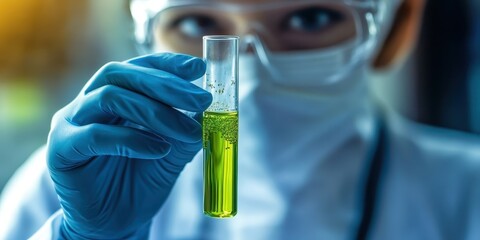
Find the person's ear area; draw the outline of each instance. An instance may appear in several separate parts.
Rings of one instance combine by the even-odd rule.
[[[403,60],[412,50],[416,43],[421,25],[423,12],[425,3],[426,0],[403,0],[397,11],[390,31],[381,49],[373,62],[372,67],[375,69],[382,69],[387,68],[399,61]]]

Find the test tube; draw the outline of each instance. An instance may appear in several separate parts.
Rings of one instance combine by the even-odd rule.
[[[221,218],[233,217],[237,212],[237,178],[238,134],[238,37],[227,35],[203,36],[203,56],[206,63],[206,72],[203,83],[204,89],[210,92],[213,96],[213,101],[211,105],[203,114],[203,152],[204,174],[204,214],[212,217]]]

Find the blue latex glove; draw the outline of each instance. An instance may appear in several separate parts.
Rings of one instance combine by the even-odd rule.
[[[170,54],[158,54],[137,58],[126,62],[110,63],[101,68],[89,81],[78,96],[68,105],[55,114],[48,142],[48,167],[64,212],[64,222],[60,232],[66,239],[109,239],[146,238],[152,218],[162,206],[179,174],[185,166],[201,148],[201,126],[196,120],[175,109],[180,109],[192,112],[203,112],[211,103],[212,97],[209,93],[189,82],[201,77],[205,71],[205,63],[200,59],[184,55]]]

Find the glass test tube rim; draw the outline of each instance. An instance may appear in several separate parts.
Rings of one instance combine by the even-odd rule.
[[[207,36],[203,36],[203,40],[216,41],[226,41],[237,40],[241,37],[234,35],[205,35]]]

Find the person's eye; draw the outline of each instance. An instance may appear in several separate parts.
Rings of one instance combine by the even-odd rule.
[[[172,26],[175,30],[180,32],[183,35],[190,38],[201,38],[202,36],[212,34],[218,32],[219,28],[220,28],[216,21],[212,18],[208,16],[198,15],[190,15],[188,16],[182,17],[178,19],[174,22]]]
[[[343,20],[343,15],[340,13],[333,10],[326,9],[318,7],[311,7],[298,10],[288,15],[284,20],[282,24],[282,29],[289,31],[303,32],[312,33],[318,32],[326,29],[334,25]]]

